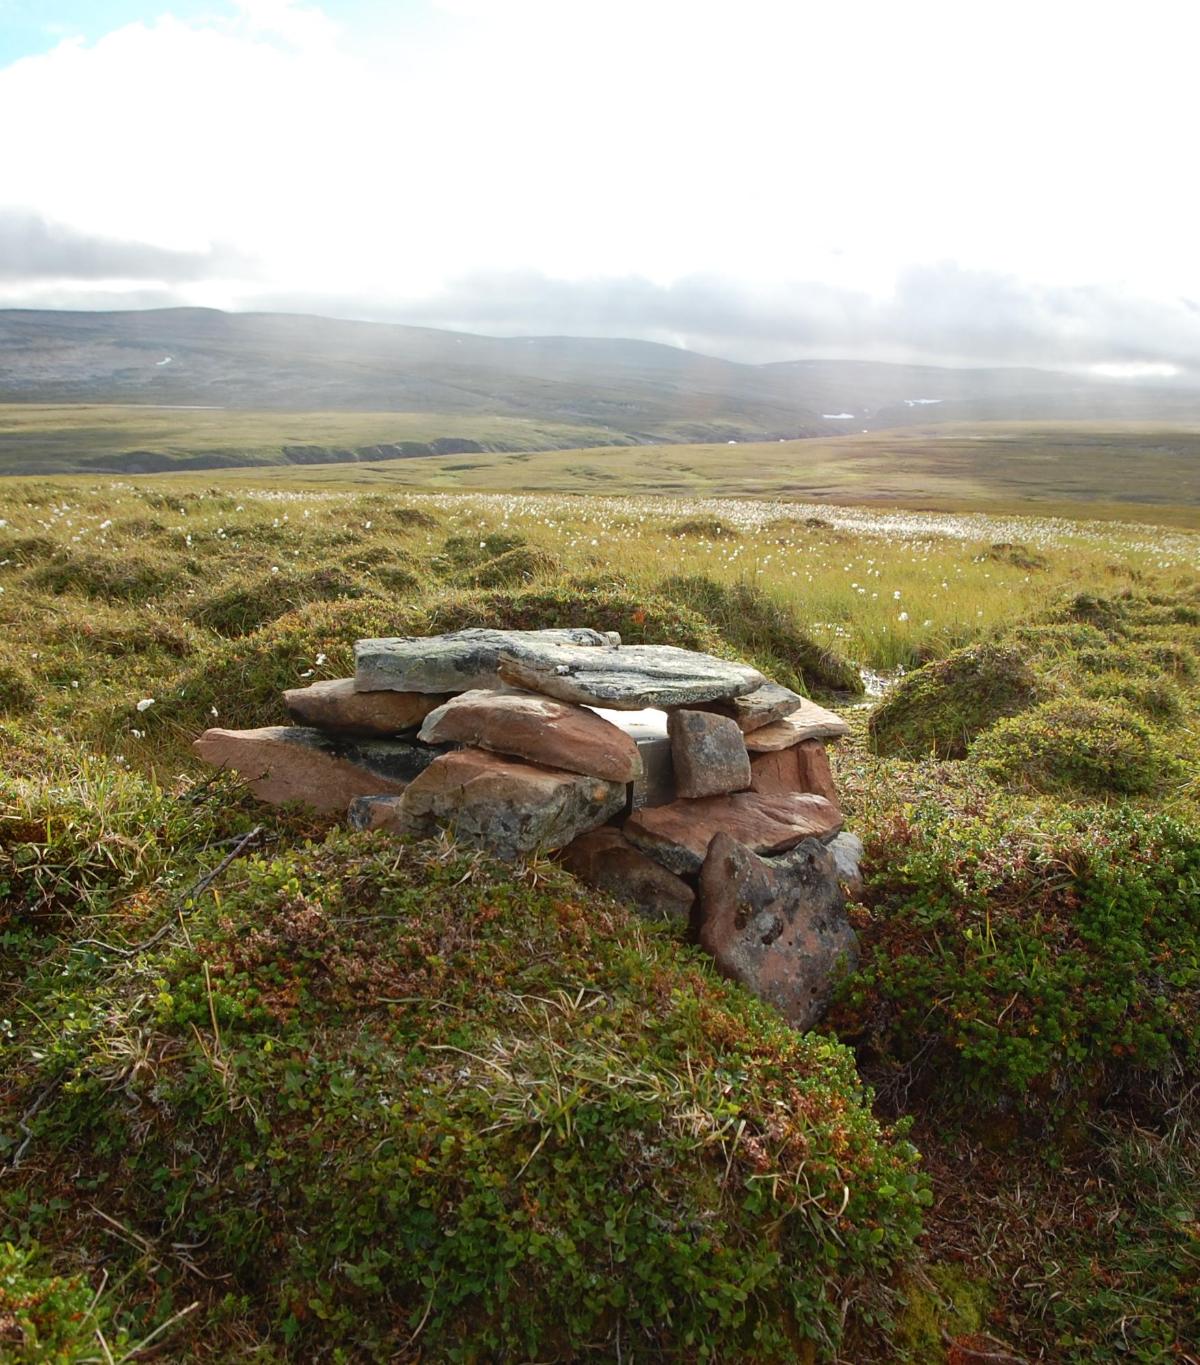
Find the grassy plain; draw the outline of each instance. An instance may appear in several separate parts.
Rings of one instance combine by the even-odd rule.
[[[14,480],[0,487],[0,1205],[15,1249],[0,1263],[0,1352],[17,1361],[134,1359],[294,1361],[316,1359],[624,1358],[943,1363],[979,1360],[1194,1362],[1200,1331],[1200,1234],[1194,1118],[1200,913],[1195,752],[1200,716],[1200,532],[1124,521],[851,507],[758,499],[434,492],[309,484],[326,470],[288,477]],[[267,811],[196,764],[189,742],[204,726],[283,723],[280,688],[347,673],[355,637],[467,626],[585,624],[734,655],[845,708],[854,732],[835,760],[849,825],[867,839],[869,886],[856,916],[865,956],[823,1035],[791,1035],[695,954],[539,860],[519,874],[443,847],[407,854],[293,812]],[[1035,675],[1027,712],[959,736],[958,700],[919,666],[975,644],[1020,652]],[[1046,763],[1064,731],[1038,722],[1038,707],[1067,705],[1146,744],[1087,749],[1087,772],[1140,773],[1131,798],[1071,785],[1079,765]],[[868,726],[875,691],[903,671],[928,724],[949,723],[963,743],[882,756]],[[1031,752],[1054,789],[1026,781]]]
[[[934,509],[1124,518],[1182,526],[1200,527],[1200,432],[1184,428],[1063,423],[952,424],[794,441],[562,450],[365,463],[352,470],[352,481],[412,489],[602,493],[616,485],[626,493],[678,497],[765,498]],[[324,466],[280,471],[280,479],[316,487],[344,484],[348,470]]]

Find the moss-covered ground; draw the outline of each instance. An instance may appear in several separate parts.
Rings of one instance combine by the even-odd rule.
[[[1200,1338],[1200,1156],[1194,1105],[1200,1031],[1199,542],[1185,533],[1099,524],[624,500],[416,497],[241,488],[161,481],[7,485],[0,508],[0,1360],[433,1360],[1190,1361]],[[347,673],[354,637],[470,626],[582,624],[739,657],[846,710],[854,731],[835,759],[850,825],[867,839],[866,892],[854,911],[864,954],[820,1033],[799,1036],[711,970],[698,952],[538,860],[514,870],[441,844],[406,847],[254,804],[236,782],[201,770],[188,746],[201,727],[282,722],[281,688]]]

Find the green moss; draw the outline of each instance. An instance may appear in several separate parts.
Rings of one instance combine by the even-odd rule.
[[[365,591],[356,579],[339,567],[321,567],[305,573],[285,572],[269,573],[248,581],[242,581],[203,599],[188,612],[189,619],[222,635],[234,637],[248,634],[307,603],[361,597]]]
[[[910,1276],[903,1283],[901,1290],[904,1305],[891,1338],[897,1365],[943,1365],[951,1359],[947,1347],[957,1339],[979,1333],[985,1326],[994,1295],[986,1280],[973,1278],[960,1266],[951,1262],[935,1262],[923,1266],[919,1276]]]
[[[1032,706],[1042,694],[1038,679],[1022,650],[1002,644],[986,643],[954,651],[946,659],[927,665],[902,679],[870,716],[869,735],[875,751],[884,756],[963,758],[972,740],[1000,720]]]
[[[724,584],[704,575],[672,576],[662,582],[662,592],[702,615],[723,639],[736,646],[743,655],[761,667],[773,680],[806,692],[816,690],[861,693],[863,685],[857,670],[850,662],[814,640],[797,621],[794,610],[754,584],[743,582]]]
[[[667,528],[667,533],[672,536],[709,539],[732,538],[738,536],[738,530],[733,524],[720,517],[709,516],[687,517],[671,522]]]
[[[559,565],[555,556],[546,551],[527,546],[517,546],[496,556],[465,572],[464,577],[467,582],[479,587],[492,588],[527,582],[535,578],[551,575],[558,570]]]
[[[157,560],[121,549],[107,552],[58,550],[49,561],[30,571],[26,577],[30,585],[52,594],[77,593],[85,597],[125,603],[145,603],[174,590],[184,576],[186,566],[171,561]]]
[[[139,1237],[167,1227],[231,1293],[258,1301],[262,1335],[304,1360],[349,1348],[359,1359],[389,1359],[419,1333],[423,1355],[441,1360],[610,1358],[620,1346],[650,1358],[793,1360],[805,1341],[832,1355],[863,1290],[910,1250],[927,1192],[910,1146],[874,1119],[846,1048],[795,1030],[638,919],[546,867],[521,872],[471,856],[339,833],[322,844],[243,866],[236,885],[192,914],[187,939],[152,962],[118,964],[86,1013],[104,1029],[63,1025],[53,1004],[44,1026],[57,1038],[44,1066],[62,1078],[57,1095],[36,1116],[39,1163],[24,1176],[30,1196],[66,1177]],[[111,1093],[114,1038],[142,1037],[153,1062],[122,1074],[120,1102]],[[76,1221],[64,1207],[80,1255],[112,1246],[98,1220]],[[143,1277],[136,1248],[122,1274]]]
[[[1146,793],[1161,790],[1176,774],[1176,764],[1152,726],[1120,703],[1076,698],[1050,700],[1021,715],[1001,721],[972,744],[971,756],[979,769],[996,780],[1040,792],[1080,792],[1098,796]]]
[[[932,799],[866,830],[870,920],[860,925],[861,967],[846,983],[828,1022],[841,1036],[858,1038],[866,1061],[880,1083],[966,1111],[1003,1110],[1041,1122],[1066,1117],[1124,1090],[1158,1115],[1170,1108],[1200,1061],[1200,831],[1176,821],[1123,808],[1032,810],[997,800],[984,809],[948,810]]]
[[[28,711],[35,705],[36,693],[32,676],[25,669],[13,664],[0,663],[0,714],[15,714]]]

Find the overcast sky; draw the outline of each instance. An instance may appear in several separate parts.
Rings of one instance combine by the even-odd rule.
[[[635,335],[749,360],[820,356],[1092,366],[1135,373],[1200,368],[1200,197],[1195,170],[1200,9],[1192,0],[1036,0],[333,0],[321,5],[287,0],[0,0],[0,306],[99,307],[181,303],[307,311],[507,333]]]

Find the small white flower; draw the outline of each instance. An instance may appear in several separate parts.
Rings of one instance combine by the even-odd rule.
[[[280,570],[278,565],[273,565],[270,570],[271,574],[278,574]]]
[[[901,592],[898,590],[893,591],[893,600],[900,600],[901,596]]]
[[[143,738],[146,732],[132,727],[130,732],[131,736],[137,739]]]
[[[314,675],[314,669],[309,669],[300,673],[299,676],[301,678],[308,678]]]
[[[909,618],[908,612],[902,611],[898,616],[898,621],[903,622],[907,622]]]
[[[317,666],[323,665],[326,661],[327,657],[324,653],[318,653],[315,660]]]
[[[99,530],[105,530],[113,525],[112,519],[105,519],[100,525]]]
[[[217,707],[214,705],[210,705],[210,713],[214,718],[218,717],[219,713]]]
[[[139,713],[143,713],[155,704],[155,698],[143,698],[136,703],[136,709]]]
[[[370,530],[373,524],[371,520],[364,521],[364,530]]]
[[[77,689],[81,686],[78,680],[72,680],[71,685],[72,689]]]

